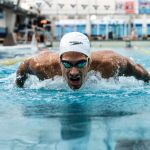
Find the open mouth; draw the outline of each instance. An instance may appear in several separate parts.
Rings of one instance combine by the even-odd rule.
[[[70,77],[69,79],[71,84],[74,85],[79,85],[81,80],[81,77]]]
[[[78,76],[74,77],[69,77],[69,82],[68,83],[70,87],[74,90],[75,90],[80,88],[82,84],[81,76]]]
[[[80,77],[76,77],[76,78],[71,77],[70,80],[73,81],[77,81],[75,82],[80,81]]]

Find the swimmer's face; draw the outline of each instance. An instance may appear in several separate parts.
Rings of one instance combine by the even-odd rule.
[[[87,56],[81,53],[77,52],[67,52],[63,54],[60,59],[61,68],[63,77],[64,77],[68,84],[71,89],[76,90],[80,88],[84,82],[85,80],[85,78],[89,69],[90,64],[89,59]]]

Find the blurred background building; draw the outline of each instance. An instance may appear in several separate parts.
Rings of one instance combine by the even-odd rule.
[[[17,34],[17,40],[28,41],[32,40],[32,35],[36,32],[39,41],[44,41],[44,39],[55,40],[59,40],[65,33],[73,31],[78,31],[83,33],[89,36],[93,40],[148,40],[150,37],[150,0],[60,0],[10,0],[0,0],[0,38],[6,37],[6,35],[13,32]]]

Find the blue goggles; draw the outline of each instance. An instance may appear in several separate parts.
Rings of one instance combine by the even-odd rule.
[[[77,62],[74,64],[72,62],[64,60],[61,60],[62,65],[63,63],[64,68],[69,69],[73,67],[75,67],[79,69],[82,69],[83,68],[87,65],[88,61],[86,60],[81,60]]]

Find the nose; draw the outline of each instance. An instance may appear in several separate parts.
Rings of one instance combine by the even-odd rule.
[[[70,77],[78,77],[79,75],[79,71],[76,67],[72,67],[69,73]]]

